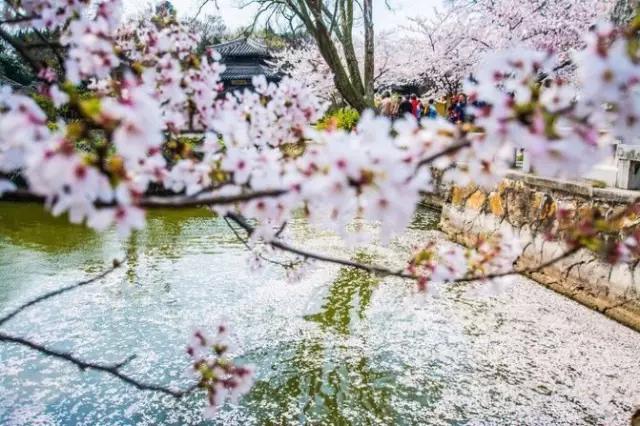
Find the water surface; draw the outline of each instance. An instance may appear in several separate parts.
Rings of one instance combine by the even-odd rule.
[[[316,265],[301,283],[290,284],[281,270],[273,265],[256,274],[248,271],[246,251],[222,222],[205,210],[154,212],[146,230],[123,242],[113,233],[98,234],[51,217],[33,205],[1,204],[0,209],[0,314],[41,293],[99,273],[114,257],[129,256],[128,264],[102,281],[29,310],[5,325],[6,330],[89,359],[115,363],[131,354],[138,355],[125,370],[146,382],[187,386],[190,382],[185,345],[193,326],[212,324],[226,317],[234,329],[235,352],[241,361],[256,365],[257,381],[251,392],[237,404],[228,404],[215,421],[205,421],[199,414],[205,399],[199,393],[180,401],[162,395],[138,391],[98,372],[85,372],[14,345],[0,345],[0,424],[104,425],[211,424],[240,425],[326,424],[387,425],[582,424],[627,425],[633,407],[640,404],[640,335],[608,319],[523,278],[516,279],[501,294],[490,296],[477,285],[460,287],[436,294],[417,294],[412,284],[395,279],[376,279],[365,274],[328,265]],[[293,240],[304,248],[379,263],[398,264],[413,244],[443,237],[431,228],[437,218],[434,212],[421,211],[408,233],[388,247],[373,244],[356,251],[346,249],[335,236],[312,230],[299,219],[288,229]]]

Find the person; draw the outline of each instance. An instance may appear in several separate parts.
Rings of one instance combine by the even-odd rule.
[[[419,102],[419,101],[416,94],[412,94],[410,99],[411,107],[411,114],[415,117],[417,117],[417,113]]]
[[[393,118],[395,111],[394,112],[395,107],[394,103],[389,92],[385,92],[383,95],[383,98],[380,104],[379,109],[380,114],[388,118]]]
[[[418,104],[417,106],[415,115],[418,120],[419,120],[422,118],[424,111],[424,107],[422,102],[419,98],[418,100]]]
[[[458,101],[456,105],[457,111],[457,116],[459,117],[459,121],[464,122],[468,121],[467,120],[467,98],[465,94],[459,94],[458,97]]]
[[[435,119],[438,117],[438,113],[434,103],[435,102],[433,98],[432,98],[430,99],[429,99],[425,114],[427,118],[431,119]]]
[[[448,115],[449,120],[453,123],[461,123],[465,120],[466,104],[466,96],[461,94],[459,95],[455,95],[452,97],[451,104],[449,108]]]
[[[447,116],[449,121],[455,124],[458,120],[456,108],[457,100],[455,96],[452,96],[450,99],[447,110]]]
[[[398,112],[399,117],[403,117],[407,114],[412,114],[413,110],[412,105],[410,101],[408,96],[404,95],[406,96],[403,96],[402,100],[399,105]]]

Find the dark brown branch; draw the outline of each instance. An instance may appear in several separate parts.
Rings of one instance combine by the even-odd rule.
[[[235,227],[231,223],[229,217],[223,217],[227,225],[232,231],[238,240],[244,245],[247,250],[266,262],[279,266],[286,269],[292,269],[303,261],[293,261],[285,263],[265,256],[259,253],[256,253],[253,247],[251,247],[249,243],[247,238],[243,238]]]
[[[228,205],[263,198],[278,197],[287,193],[287,190],[264,190],[235,195],[223,196],[193,197],[185,196],[163,197],[148,197],[143,199],[139,204],[140,207],[147,208],[176,208],[221,205]]]
[[[33,15],[35,16],[18,16],[0,21],[0,25],[10,25],[22,23],[31,21],[38,18],[38,16]]]
[[[156,208],[178,208],[221,205],[228,205],[262,198],[277,197],[287,194],[288,190],[268,190],[251,192],[235,195],[223,195],[217,196],[213,195],[205,196],[152,196],[142,198],[137,205],[140,207],[151,209]],[[0,201],[30,202],[45,203],[45,198],[27,191],[21,190],[11,192],[6,192],[0,197]],[[96,207],[115,207],[114,203],[96,203]]]
[[[418,279],[415,275],[405,273],[401,271],[395,271],[383,267],[368,265],[356,262],[315,253],[304,250],[291,246],[286,243],[278,239],[266,242],[273,247],[302,257],[306,259],[311,259],[341,265],[365,271],[380,276],[393,276],[406,279]],[[246,221],[244,217],[233,213],[229,213],[225,216],[234,222],[246,231],[250,237],[256,229]]]
[[[83,371],[89,369],[103,372],[109,374],[130,385],[140,390],[153,391],[160,392],[178,398],[182,397],[196,389],[197,385],[183,390],[178,390],[158,385],[144,383],[132,377],[121,372],[120,370],[136,358],[134,354],[117,363],[113,364],[101,364],[83,360],[69,353],[56,350],[22,337],[15,336],[0,332],[0,342],[10,343],[24,346],[48,356],[69,362]],[[47,293],[28,302],[22,305],[0,319],[0,325],[2,325],[26,309],[44,301],[59,295],[96,282],[108,275],[124,263],[120,261],[114,260],[113,266],[100,274],[94,277],[60,289]]]
[[[113,266],[99,274],[91,278],[79,282],[72,285],[55,290],[44,294],[30,301],[25,303],[0,319],[0,326],[2,325],[26,309],[32,306],[54,297],[76,289],[96,282],[107,276],[121,266],[124,261],[113,260]]]
[[[200,5],[196,13],[193,18],[193,21],[196,21],[198,17],[204,8],[211,0],[203,0]],[[213,0],[215,6],[219,11],[219,6],[217,2],[217,0]]]
[[[480,276],[476,276],[466,277],[452,281],[452,283],[459,283],[477,281],[489,280],[516,275],[527,275],[539,272],[575,254],[581,247],[575,247],[544,263],[532,268],[516,269],[510,271],[499,273],[487,274]]]
[[[273,240],[267,243],[275,248],[298,255],[306,259],[311,259],[340,265],[350,267],[361,270],[380,276],[394,276],[399,278],[416,280],[421,277],[415,275],[393,270],[387,268],[363,264],[356,262],[310,252],[293,247],[279,240]],[[506,277],[516,275],[526,275],[538,272],[557,263],[558,262],[571,256],[578,251],[581,247],[574,247],[557,257],[535,267],[522,269],[515,269],[505,272],[472,276],[468,276],[449,281],[449,283],[459,283],[488,280]],[[246,221],[242,216],[233,213],[229,213],[225,216],[233,221],[246,231],[249,236],[254,232],[255,228]]]
[[[141,381],[119,371],[134,358],[131,356],[120,362],[115,364],[101,364],[83,360],[69,353],[59,351],[21,337],[13,336],[0,331],[0,342],[12,343],[26,347],[45,355],[68,362],[76,366],[81,370],[93,370],[106,373],[137,389],[145,391],[152,391],[166,394],[176,398],[182,398],[197,389],[197,384],[184,389],[174,389],[160,385],[150,384]]]

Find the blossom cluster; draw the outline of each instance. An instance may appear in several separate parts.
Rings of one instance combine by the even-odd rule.
[[[206,391],[208,396],[208,404],[204,411],[205,417],[210,418],[214,417],[219,407],[223,405],[227,399],[234,401],[249,391],[253,382],[253,369],[249,366],[237,366],[228,356],[230,346],[228,328],[225,324],[219,324],[214,335],[201,330],[196,330],[193,334],[190,344],[187,348],[187,352],[193,363],[193,369],[199,381],[198,386]]]
[[[514,265],[523,252],[519,239],[510,231],[502,230],[491,235],[478,237],[474,247],[466,249],[456,245],[440,244],[432,242],[423,247],[415,248],[413,254],[406,267],[406,272],[418,278],[418,290],[423,291],[436,291],[444,284],[458,281],[471,280],[497,274],[507,274],[513,270]]]
[[[404,36],[403,47],[395,57],[396,69],[401,70],[400,77],[407,81],[415,80],[419,76],[430,78],[437,91],[454,93],[460,90],[459,82],[475,71],[475,67],[487,57],[497,52],[515,48],[542,51],[552,49],[557,53],[559,61],[552,71],[554,75],[573,75],[574,68],[569,60],[573,51],[584,48],[584,35],[597,20],[611,13],[615,0],[530,0],[525,2],[512,0],[479,0],[472,2],[465,0],[452,0],[429,16],[413,18],[409,30]]]
[[[140,201],[152,185],[187,195],[231,196],[256,191],[277,191],[277,196],[255,198],[243,203],[216,207],[221,215],[234,210],[259,223],[252,237],[269,241],[296,209],[304,209],[313,223],[359,241],[365,236],[346,232],[347,226],[358,216],[381,224],[381,238],[385,242],[403,230],[410,221],[421,192],[429,190],[433,179],[424,161],[461,185],[471,181],[484,186],[494,185],[509,167],[514,147],[527,149],[536,172],[556,176],[573,176],[593,165],[602,155],[604,142],[599,131],[612,116],[618,125],[634,126],[636,67],[626,48],[628,40],[609,28],[599,29],[587,40],[588,48],[578,55],[579,74],[593,82],[577,102],[574,91],[562,80],[551,79],[541,86],[539,76],[556,62],[552,53],[512,49],[493,54],[478,68],[467,88],[475,108],[477,132],[462,129],[440,120],[418,122],[411,117],[393,122],[366,112],[354,132],[316,130],[310,125],[321,117],[324,106],[305,84],[286,78],[278,85],[256,77],[253,90],[223,94],[219,77],[224,68],[215,52],[198,57],[192,53],[196,39],[185,26],[169,16],[116,26],[119,1],[103,0],[92,15],[87,11],[70,16],[63,34],[72,48],[66,76],[69,81],[92,81],[96,89],[89,99],[79,97],[74,87],[51,85],[46,91],[57,104],[67,104],[85,118],[82,130],[58,122],[51,131],[41,110],[23,95],[11,94],[2,118],[8,122],[27,123],[19,132],[6,132],[1,150],[15,159],[2,165],[2,172],[21,171],[33,192],[46,198],[55,214],[69,212],[72,219],[102,230],[115,223],[124,233],[144,225]],[[168,159],[165,150],[184,130],[204,134],[202,144]],[[77,143],[93,139],[96,130],[101,132],[90,153],[77,150]],[[302,144],[305,149],[292,157],[285,147]],[[614,110],[602,108],[602,102],[616,103]]]
[[[45,91],[58,106],[66,104],[84,117],[82,129],[60,122],[51,131],[41,110],[24,95],[5,94],[2,122],[17,123],[18,131],[3,133],[1,172],[21,171],[33,192],[46,198],[54,214],[69,212],[74,223],[84,221],[100,230],[116,222],[125,233],[143,225],[143,214],[137,204],[152,185],[192,197],[206,190],[211,195],[235,195],[249,191],[280,190],[279,196],[256,198],[242,204],[217,207],[220,213],[236,210],[259,223],[253,238],[269,240],[297,209],[304,208],[312,222],[359,240],[362,235],[347,235],[345,226],[358,216],[381,223],[381,239],[387,241],[407,226],[421,192],[429,189],[433,179],[423,160],[438,157],[428,165],[441,169],[460,185],[471,181],[484,186],[494,185],[509,167],[514,148],[525,148],[537,173],[556,176],[576,176],[602,158],[605,142],[600,135],[601,128],[611,128],[613,135],[629,137],[637,131],[637,85],[640,78],[628,37],[609,26],[601,26],[588,36],[585,49],[576,55],[581,97],[564,80],[549,79],[541,85],[540,77],[558,62],[553,53],[524,50],[505,50],[488,56],[465,87],[475,105],[477,132],[467,132],[443,121],[418,122],[409,118],[393,123],[365,112],[355,132],[317,131],[309,125],[321,117],[324,106],[304,83],[285,78],[278,86],[261,78],[254,79],[254,90],[223,94],[219,76],[224,69],[215,51],[199,57],[193,53],[197,38],[172,17],[154,17],[118,25],[122,3],[117,0],[100,0],[92,10],[85,2],[69,2],[70,14],[61,12],[59,2],[44,1],[21,2],[21,7],[37,19],[54,14],[57,19],[47,19],[47,28],[62,27],[62,44],[69,46],[65,78],[73,85],[90,80],[95,90],[90,99],[81,98],[74,87],[56,85],[49,72]],[[204,133],[202,144],[169,160],[164,149],[185,131]],[[290,156],[285,147],[298,144],[306,146],[299,156]],[[77,142],[93,141],[95,148],[85,153],[76,148]],[[457,142],[462,148],[439,156]],[[96,142],[95,131],[103,132]]]

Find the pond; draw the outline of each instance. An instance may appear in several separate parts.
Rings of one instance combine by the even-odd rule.
[[[224,223],[205,210],[153,212],[146,229],[123,242],[113,233],[98,234],[51,217],[35,205],[1,204],[0,209],[0,314],[42,293],[99,273],[113,258],[128,255],[128,264],[103,280],[29,309],[4,325],[5,330],[90,359],[112,364],[134,353],[136,357],[124,370],[146,382],[184,386],[190,383],[185,347],[192,328],[226,318],[233,330],[234,352],[240,361],[255,365],[258,379],[250,392],[236,404],[227,404],[214,421],[201,418],[204,397],[198,393],[179,401],[157,393],[140,392],[104,374],[79,369],[14,345],[0,344],[0,424],[105,425],[188,425],[407,424],[459,425],[510,424],[584,424],[627,425],[633,408],[640,404],[640,335],[520,276],[498,293],[484,291],[483,284],[458,286],[436,294],[420,294],[411,283],[395,279],[377,279],[357,271],[316,263],[300,283],[289,283],[281,269],[272,265],[255,274],[247,266],[247,252]],[[357,251],[346,249],[335,236],[309,228],[300,218],[287,229],[293,242],[307,249],[398,266],[413,244],[443,237],[433,229],[437,214],[422,210],[406,234],[385,248],[374,243]]]

